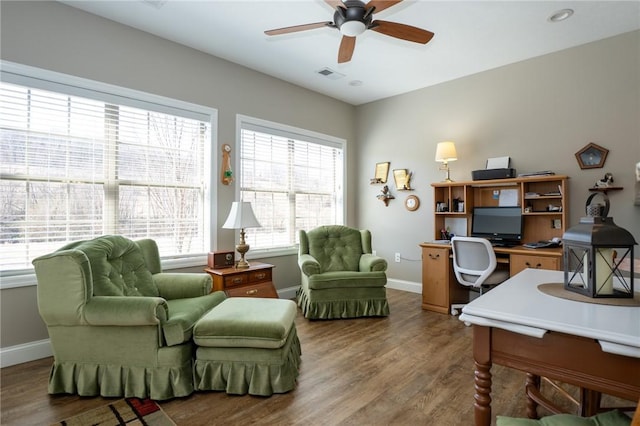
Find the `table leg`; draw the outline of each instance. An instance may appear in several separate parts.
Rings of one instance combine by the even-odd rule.
[[[491,423],[491,387],[492,385],[491,364],[481,364],[475,361],[475,393],[474,397],[475,401],[474,405],[475,425],[478,426],[489,426]]]
[[[476,426],[491,426],[491,391],[492,381],[491,368],[492,364],[491,355],[491,328],[474,325],[474,349],[473,347],[475,365],[474,386],[475,390],[474,401],[474,417]]]
[[[580,405],[579,409],[581,417],[589,417],[594,415],[598,413],[600,407],[601,397],[601,393],[599,392],[584,388],[580,388]]]
[[[529,373],[526,373],[526,377],[525,388],[527,391],[525,392],[526,396],[526,407],[527,417],[531,419],[538,419],[537,412],[538,403],[531,397],[529,393],[529,389],[534,389],[539,392],[541,383],[540,376]]]

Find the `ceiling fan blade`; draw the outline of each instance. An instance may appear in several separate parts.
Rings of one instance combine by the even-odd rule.
[[[332,26],[333,24],[330,20],[325,22],[320,22],[286,27],[275,29],[265,31],[265,34],[270,36],[274,35],[278,35],[296,32],[309,30],[327,26]]]
[[[355,47],[356,37],[343,36],[340,46],[338,56],[338,63],[342,63],[350,61],[352,57]]]
[[[377,13],[397,4],[403,1],[401,0],[370,0],[365,6],[366,11],[372,9],[370,8],[375,8],[374,13]]]
[[[332,8],[336,9],[339,7],[347,8],[341,0],[326,0],[324,1],[332,7]]]
[[[393,37],[404,40],[424,44],[428,43],[434,35],[432,32],[408,25],[392,22],[376,20],[372,22],[370,29],[377,32]]]

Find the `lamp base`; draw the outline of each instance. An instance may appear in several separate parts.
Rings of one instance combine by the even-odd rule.
[[[239,260],[235,266],[236,269],[245,269],[250,267],[250,264],[244,259],[244,255],[243,254],[240,260]]]
[[[450,178],[450,170],[446,161],[439,169],[443,171],[445,171],[445,179],[441,182],[445,182],[449,183],[454,181],[451,179]]]
[[[245,255],[249,250],[250,246],[245,243],[245,232],[243,227],[240,233],[240,241],[236,246],[236,250],[240,255],[240,259],[237,263],[235,267],[238,269],[245,269],[250,267],[250,265],[245,259]]]

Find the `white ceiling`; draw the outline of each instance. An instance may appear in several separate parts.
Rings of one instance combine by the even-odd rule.
[[[257,0],[245,1],[117,0],[113,1],[62,1],[69,5],[199,50],[346,102],[357,105],[392,96],[593,41],[640,29],[640,1],[566,1],[558,0],[536,1],[412,1],[408,0],[375,14],[373,18],[416,26],[434,32],[434,38],[425,45],[395,39],[370,30],[357,37],[355,52],[351,61],[343,64],[336,63],[341,36],[337,29],[323,28],[277,36],[265,36],[265,30],[302,24],[333,20],[333,9],[322,0],[291,0],[287,1]],[[550,15],[563,8],[571,8],[576,12],[566,21],[555,23],[547,21]],[[324,67],[345,75],[339,79],[332,79],[318,74]],[[362,85],[353,85],[353,81],[360,81]]]

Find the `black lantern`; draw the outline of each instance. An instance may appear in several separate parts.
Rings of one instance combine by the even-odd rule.
[[[578,225],[572,227],[565,232],[563,237],[564,289],[585,295],[592,298],[634,298],[633,278],[634,274],[633,268],[634,260],[633,250],[636,242],[630,232],[615,225],[612,218],[608,217],[609,205],[608,197],[604,194],[605,205],[600,208],[593,208],[590,203],[594,196],[599,194],[594,192],[588,199],[586,205],[587,217],[583,217]],[[631,266],[628,276],[623,275],[618,266],[628,261]]]

